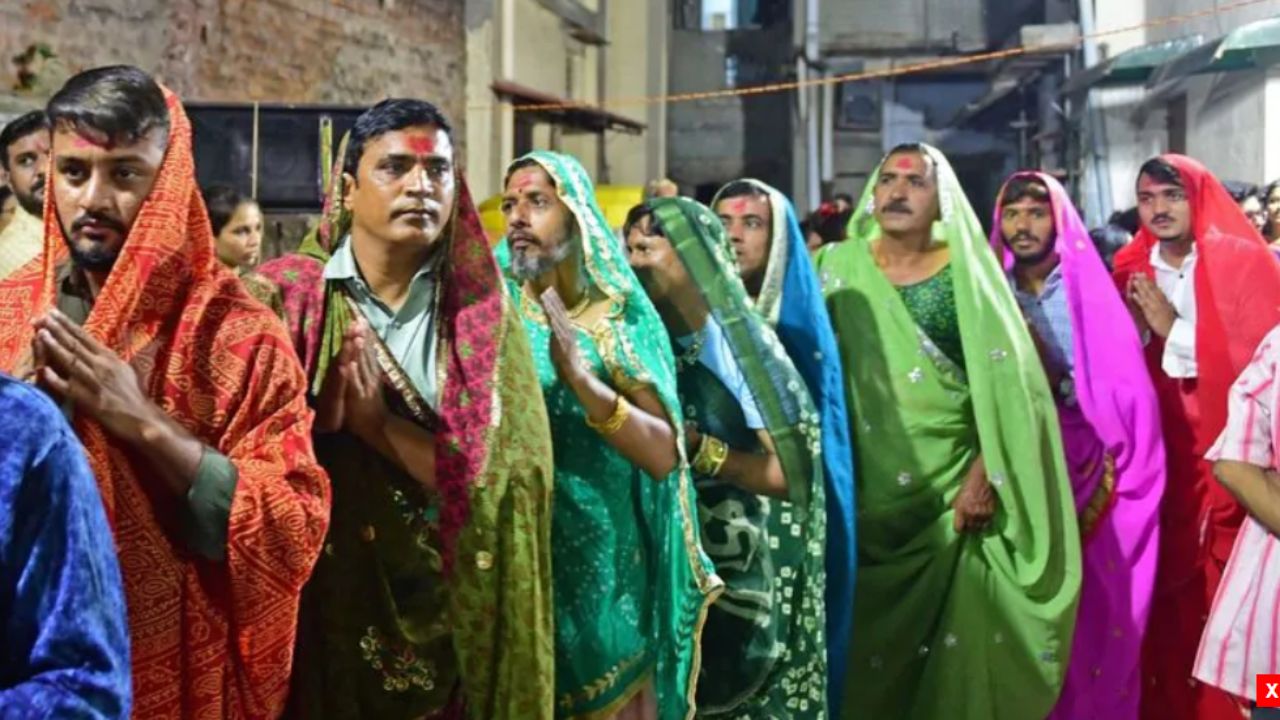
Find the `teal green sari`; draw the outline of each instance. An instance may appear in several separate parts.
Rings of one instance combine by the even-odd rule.
[[[524,316],[551,423],[556,468],[552,528],[553,577],[555,590],[557,718],[609,718],[651,682],[656,693],[659,719],[678,720],[692,715],[694,683],[701,660],[699,640],[707,610],[722,584],[698,544],[692,483],[684,459],[669,477],[653,479],[616,452],[598,433],[587,426],[580,402],[558,379],[550,357],[550,328],[537,300],[525,296],[519,282],[508,281]],[[576,327],[581,355],[595,373],[621,391],[647,386],[660,398],[674,427],[683,426],[669,341],[659,318],[626,262],[621,245],[605,221],[584,168],[572,157],[537,151],[527,157],[546,170],[577,223],[589,280],[611,305],[605,316],[591,327]],[[500,261],[507,257],[506,242],[499,249]]]
[[[771,327],[752,308],[734,265],[722,225],[707,207],[679,197],[649,202],[656,224],[671,243],[712,312],[708,320],[720,328],[779,459],[788,483],[788,501],[760,496],[714,478],[695,476],[703,545],[727,587],[710,611],[703,641],[716,652],[705,657],[697,694],[699,717],[825,719],[827,676],[824,555],[826,518],[820,446],[820,422],[804,384]],[[739,452],[763,452],[757,432],[748,425],[740,397],[714,372],[694,356],[679,370],[679,390],[686,417]]]
[[[854,610],[854,644],[846,678],[844,718],[1023,720],[1046,717],[1058,697],[1068,660],[1082,572],[1076,517],[1052,396],[1028,332],[1000,268],[950,166],[938,151],[925,147],[936,167],[942,220],[934,225],[934,240],[949,245],[955,312],[964,364],[954,361],[917,325],[903,298],[875,264],[870,245],[881,233],[869,208],[879,172],[871,177],[846,241],[826,248],[817,259],[845,367],[857,462],[859,567]],[[991,528],[979,533],[956,534],[951,504],[979,453],[999,502]]]

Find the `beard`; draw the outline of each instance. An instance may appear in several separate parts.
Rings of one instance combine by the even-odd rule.
[[[517,281],[524,282],[541,276],[551,271],[572,255],[574,238],[568,238],[547,254],[531,256],[524,250],[512,250],[510,272]]]
[[[1005,246],[1013,256],[1016,265],[1031,266],[1037,265],[1049,258],[1055,252],[1056,248],[1055,237],[1050,237],[1040,249],[1028,254],[1021,254],[1012,248],[1014,244],[1023,236],[1015,236],[1014,238],[1005,240]]]
[[[124,241],[127,237],[129,230],[124,224],[115,218],[97,214],[81,216],[72,223],[70,234],[64,228],[62,234],[64,242],[74,263],[81,269],[93,272],[105,272],[111,270],[122,252]],[[112,246],[87,240],[79,241],[73,239],[75,233],[91,221],[95,221],[113,229],[121,240],[118,245]]]
[[[31,188],[29,193],[20,193],[15,190],[14,195],[20,207],[28,213],[36,217],[42,217],[43,213],[43,203],[44,183],[41,181]]]

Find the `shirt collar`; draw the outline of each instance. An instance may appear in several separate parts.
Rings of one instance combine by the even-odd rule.
[[[1195,260],[1197,256],[1197,249],[1194,243],[1190,252],[1184,260],[1182,268],[1175,268],[1165,261],[1160,254],[1160,243],[1158,242],[1152,247],[1150,258],[1150,263],[1154,269],[1163,270],[1176,273],[1182,273],[1188,268],[1188,264]]]
[[[364,283],[352,249],[351,236],[347,235],[340,243],[325,266],[323,275],[326,280],[350,280]],[[432,254],[415,275],[410,284],[416,284],[421,280],[434,277],[440,266],[445,253],[438,250]]]
[[[1062,285],[1063,279],[1062,269],[1063,265],[1060,260],[1046,278],[1039,296],[1027,291],[1022,290],[1018,284],[1016,278],[1012,269],[1007,271],[1006,275],[1011,286],[1016,294],[1032,298],[1047,296],[1053,293]]]

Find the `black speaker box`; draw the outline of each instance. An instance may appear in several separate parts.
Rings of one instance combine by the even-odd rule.
[[[277,212],[316,212],[322,208],[320,128],[323,121],[332,122],[334,148],[364,110],[360,107],[208,103],[189,103],[185,106],[192,123],[197,180],[202,187],[213,184],[232,185],[248,195],[253,192],[254,157],[257,159],[256,199],[265,210]],[[257,117],[257,136],[255,145],[255,112]]]

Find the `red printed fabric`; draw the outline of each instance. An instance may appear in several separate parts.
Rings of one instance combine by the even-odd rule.
[[[85,330],[133,365],[148,396],[188,431],[229,458],[239,472],[229,524],[225,562],[198,559],[181,541],[180,506],[157,489],[147,463],[108,437],[100,423],[80,414],[73,423],[88,452],[115,535],[128,602],[136,718],[274,718],[282,711],[288,689],[300,592],[319,554],[328,521],[329,484],[313,455],[305,378],[284,327],[270,311],[250,297],[235,276],[215,262],[213,234],[195,181],[190,124],[177,98],[166,92],[171,124],[169,145],[157,180],[132,227],[120,257],[85,324]],[[45,252],[0,285],[0,369],[22,375],[31,368],[32,319],[53,307],[55,267],[66,255],[51,191],[45,204]]]

